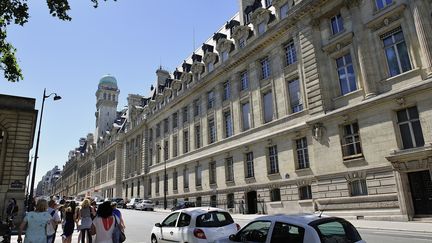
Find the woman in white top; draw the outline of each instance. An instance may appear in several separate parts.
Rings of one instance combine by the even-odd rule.
[[[97,214],[96,218],[93,219],[93,223],[91,227],[92,235],[96,234],[95,242],[93,243],[113,243],[113,239],[112,238],[113,232],[115,225],[115,219],[112,213],[112,209],[110,201],[106,201],[99,206],[97,210]],[[117,220],[119,223],[118,219]]]

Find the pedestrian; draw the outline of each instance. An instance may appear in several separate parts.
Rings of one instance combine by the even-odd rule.
[[[15,198],[10,198],[9,201],[8,205],[6,209],[6,212],[7,218],[12,219],[17,215],[19,209]]]
[[[92,200],[91,201],[91,216],[92,220],[96,217],[97,207],[96,201]]]
[[[47,212],[48,204],[45,199],[38,199],[36,206],[36,211],[28,212],[24,218],[19,228],[17,241],[20,243],[22,242],[22,233],[26,228],[25,238],[24,243],[47,243],[47,237],[46,233],[47,225],[53,223],[51,215]]]
[[[92,238],[90,233],[90,229],[92,224],[91,211],[91,207],[89,199],[86,199],[82,201],[81,205],[77,211],[77,214],[76,221],[82,220],[79,228],[80,232],[80,235],[79,240],[80,238],[82,243],[85,243],[86,234],[87,232],[88,243],[92,243]]]
[[[48,203],[48,212],[51,216],[53,221],[53,224],[54,234],[50,235],[47,235],[47,243],[54,243],[58,226],[61,222],[61,220],[57,206],[56,202],[54,200],[50,200]]]
[[[114,228],[119,221],[118,217],[113,215],[113,210],[109,201],[107,201],[98,206],[97,215],[93,221],[92,228],[92,234],[96,235],[95,239],[95,243],[114,243],[113,238],[113,234]]]
[[[123,229],[125,229],[125,224],[121,213],[119,209],[117,209],[117,204],[116,202],[112,202],[111,205],[113,209],[113,215],[118,216],[116,217],[120,219],[120,223]]]
[[[76,205],[75,201],[72,201],[68,204],[70,205],[66,208],[65,207],[64,226],[63,233],[62,235],[63,243],[71,243],[72,235],[74,230],[75,224],[75,215]]]

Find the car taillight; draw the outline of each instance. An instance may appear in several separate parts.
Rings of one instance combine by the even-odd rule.
[[[241,227],[240,226],[240,225],[236,223],[237,231],[239,231]]]
[[[195,229],[194,232],[193,231],[195,237],[201,239],[206,239],[206,236],[203,230],[199,229]]]

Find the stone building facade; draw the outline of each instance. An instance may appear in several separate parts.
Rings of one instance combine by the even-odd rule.
[[[31,98],[20,97],[5,95],[0,95],[0,216],[5,219],[5,208],[8,204],[9,198],[15,198],[19,205],[19,215],[21,216],[25,211],[24,203],[26,191],[26,180],[30,170],[29,157],[29,151],[33,146],[33,142],[37,116],[37,110],[35,110],[35,99]]]

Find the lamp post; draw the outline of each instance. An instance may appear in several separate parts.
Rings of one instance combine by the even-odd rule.
[[[167,191],[167,179],[166,162],[167,158],[165,156],[167,148],[168,149],[165,145],[164,147],[164,210],[168,209],[167,208],[167,201],[166,197]]]
[[[55,93],[52,93],[48,95],[46,95],[46,89],[44,89],[43,98],[42,100],[41,111],[39,118],[38,135],[37,133],[36,147],[34,160],[33,165],[31,181],[30,188],[30,192],[27,211],[32,211],[34,206],[33,203],[33,195],[35,179],[37,162],[38,156],[39,144],[41,128],[44,106],[45,99],[51,96],[52,95],[54,95],[53,99],[54,101],[59,100],[62,98]]]

